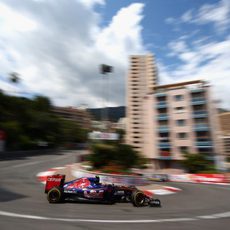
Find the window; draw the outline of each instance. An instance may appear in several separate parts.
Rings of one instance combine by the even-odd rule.
[[[178,138],[181,139],[186,139],[187,137],[187,133],[178,133]]]
[[[135,144],[140,144],[140,142],[138,141],[134,141]]]
[[[183,95],[175,95],[174,97],[176,101],[180,101],[183,100]]]
[[[183,107],[175,107],[176,112],[183,112],[185,108]]]
[[[179,147],[180,149],[180,151],[181,153],[188,152],[188,146],[183,146]]]
[[[176,123],[178,126],[185,126],[185,120],[181,119],[179,120],[177,120]]]

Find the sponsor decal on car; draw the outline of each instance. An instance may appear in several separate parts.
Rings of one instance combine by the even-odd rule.
[[[62,178],[56,178],[48,177],[47,180],[48,181],[60,182]]]
[[[84,191],[84,196],[87,198],[103,198],[104,190],[93,190],[93,189],[89,191]]]

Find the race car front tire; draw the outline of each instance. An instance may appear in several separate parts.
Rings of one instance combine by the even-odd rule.
[[[144,193],[141,191],[137,191],[139,190],[135,191],[132,193],[131,200],[132,204],[136,207],[141,207],[145,205],[145,201],[146,197]]]
[[[58,187],[55,187],[50,190],[49,191],[47,195],[47,200],[48,198],[49,203],[60,203],[63,199],[63,194],[62,190]]]
[[[153,200],[149,201],[149,206],[152,207],[161,207],[161,201],[158,199],[151,199]]]

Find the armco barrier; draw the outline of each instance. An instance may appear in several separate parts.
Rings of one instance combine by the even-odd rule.
[[[223,183],[227,183],[229,182],[227,177],[223,174],[178,174],[174,175],[169,175],[169,179],[170,181],[179,182],[185,182],[202,183],[217,183],[215,184]]]
[[[95,175],[98,175],[100,177],[100,181],[103,183],[109,183],[131,185],[136,185],[138,186],[145,185],[149,184],[149,181],[144,178],[140,176],[119,175],[109,174],[99,173],[91,172],[83,170],[77,169],[79,170],[72,170],[72,175],[77,178],[84,177],[95,177]]]
[[[206,182],[211,183],[226,183],[227,181],[224,175],[222,174],[192,174],[191,176],[191,180],[197,183],[202,183]]]
[[[190,174],[169,174],[168,176],[170,181],[177,182],[192,182],[190,176]]]

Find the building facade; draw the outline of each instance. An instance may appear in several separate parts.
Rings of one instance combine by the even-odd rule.
[[[130,57],[130,66],[128,74],[127,91],[127,100],[126,115],[127,119],[126,136],[126,142],[134,147],[138,152],[143,152],[144,135],[146,114],[143,108],[145,97],[148,93],[152,92],[153,87],[156,86],[157,80],[157,71],[153,55],[149,54],[150,55],[134,55]]]
[[[145,107],[146,111],[149,111],[149,119],[148,124],[153,123],[150,125],[146,125],[144,155],[153,160],[155,168],[179,167],[179,161],[183,159],[183,155],[187,153],[198,153],[203,154],[210,159],[215,159],[216,154],[222,154],[221,142],[218,138],[220,129],[217,114],[217,110],[213,101],[210,96],[210,87],[205,81],[192,81],[188,82],[183,82],[175,84],[156,86],[152,95],[149,95],[145,103]]]
[[[219,116],[220,124],[221,134],[220,138],[221,138],[223,144],[223,148],[225,156],[226,157],[230,157],[230,112],[223,112],[225,113],[220,113]]]
[[[221,133],[224,135],[230,135],[230,112],[223,112],[219,114],[219,118],[220,122]]]
[[[126,143],[132,145],[137,151],[141,153],[147,158],[151,160],[155,169],[168,168],[179,168],[181,161],[186,153],[197,153],[204,154],[208,158],[214,160],[217,154],[223,154],[222,144],[219,137],[220,131],[216,107],[210,95],[210,86],[204,81],[199,80],[166,85],[157,85],[157,69],[152,55],[136,55],[130,57],[130,66],[128,75],[127,94],[127,105],[126,114],[127,118],[126,137]]]
[[[87,110],[85,109],[81,109],[73,107],[53,107],[53,112],[58,116],[64,119],[69,120],[75,122],[83,128],[86,129],[91,129],[92,126],[91,121],[92,121],[91,116]]]

